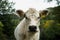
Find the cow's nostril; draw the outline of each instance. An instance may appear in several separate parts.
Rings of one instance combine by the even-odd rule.
[[[36,31],[37,27],[35,26],[29,26],[29,31]]]
[[[34,28],[35,29],[37,29],[36,25]]]

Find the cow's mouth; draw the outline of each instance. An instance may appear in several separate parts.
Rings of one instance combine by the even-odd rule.
[[[27,32],[39,32],[36,30],[30,30]]]

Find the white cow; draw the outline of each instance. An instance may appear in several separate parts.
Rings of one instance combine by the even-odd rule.
[[[39,38],[40,34],[40,28],[39,30],[40,21],[40,17],[43,15],[47,15],[47,12],[49,11],[46,10],[38,12],[38,11],[33,8],[31,8],[26,12],[25,13],[21,10],[19,10],[15,11],[19,14],[20,17],[24,17],[22,21],[20,21],[20,22],[16,28],[14,32],[14,33],[16,40],[39,40],[40,36]]]

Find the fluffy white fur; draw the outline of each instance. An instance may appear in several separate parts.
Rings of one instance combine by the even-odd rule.
[[[14,33],[15,35],[16,40],[39,40],[40,32],[39,28],[38,31],[39,32],[33,33],[29,33],[26,27],[27,27],[28,23],[27,25],[25,17],[18,25],[16,28]]]

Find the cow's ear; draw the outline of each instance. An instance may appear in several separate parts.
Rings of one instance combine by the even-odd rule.
[[[47,16],[48,14],[48,10],[41,10],[43,11],[39,11],[41,19],[42,18],[43,18]]]
[[[23,17],[24,16],[24,12],[21,10],[16,10],[16,14],[17,12],[18,16]]]

